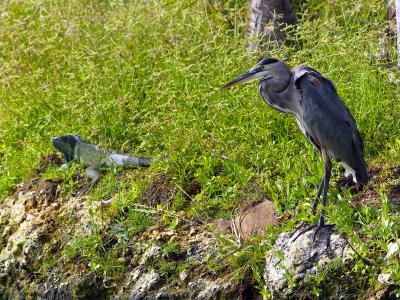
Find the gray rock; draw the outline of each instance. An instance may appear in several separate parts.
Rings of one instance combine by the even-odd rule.
[[[161,276],[153,270],[151,270],[151,271],[142,275],[138,280],[132,289],[129,298],[131,300],[135,299],[139,299],[145,295],[145,293],[152,289],[161,279]]]
[[[150,300],[173,299],[189,299],[198,300],[221,299],[261,299],[259,296],[259,291],[255,289],[249,288],[249,286],[243,285],[239,287],[237,283],[229,282],[225,282],[226,280],[219,279],[215,280],[204,279],[200,278],[191,282],[185,287],[177,287],[175,283],[170,283],[151,293],[146,295],[145,298]]]
[[[137,266],[130,274],[129,278],[130,282],[136,282],[139,278],[144,272],[144,268],[141,266]]]
[[[197,281],[201,283],[197,286],[201,288],[199,292],[195,298],[196,300],[200,300],[211,299],[216,298],[217,294],[220,290],[223,290],[227,288],[223,285],[219,284],[216,282],[212,282],[204,280],[199,280]]]
[[[385,255],[385,259],[389,259],[395,255],[399,253],[399,246],[400,240],[395,241],[397,242],[392,242],[388,244],[388,251],[386,257]]]
[[[189,275],[188,274],[186,271],[184,271],[180,273],[179,276],[180,280],[184,282],[187,280]]]
[[[149,247],[142,256],[141,260],[140,261],[140,265],[144,265],[148,262],[155,259],[160,256],[161,248],[161,247],[154,245],[150,247]]]
[[[307,232],[302,235],[295,241],[290,237],[290,233],[287,232],[280,234],[273,248],[266,254],[266,266],[264,272],[265,281],[273,299],[291,299],[297,287],[307,274],[318,274],[319,268],[337,259],[343,259],[350,256],[353,252],[347,244],[346,240],[338,234],[334,233],[330,234],[330,230],[324,228],[319,231],[314,242],[313,241],[314,230]],[[330,250],[327,244],[329,234],[330,236]]]
[[[392,277],[391,273],[381,273],[378,277],[378,282],[383,285],[389,285],[393,283]]]
[[[190,236],[187,242],[188,245],[186,253],[187,257],[191,257],[191,259],[199,263],[206,263],[209,259],[215,248],[216,239],[210,235],[210,233],[205,231],[198,234],[194,236]]]

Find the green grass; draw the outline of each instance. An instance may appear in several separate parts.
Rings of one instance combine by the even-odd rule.
[[[340,95],[351,110],[365,139],[367,161],[371,164],[398,163],[400,156],[400,86],[388,80],[388,72],[374,57],[379,51],[379,40],[382,35],[385,9],[381,1],[327,1],[310,0],[297,4],[299,24],[294,46],[263,53],[246,53],[246,21],[247,7],[240,1],[73,1],[2,1],[0,9],[0,200],[10,194],[18,183],[33,176],[42,156],[54,151],[49,140],[54,135],[76,132],[94,143],[143,156],[170,158],[146,170],[108,172],[92,193],[93,199],[105,199],[117,193],[120,209],[126,207],[125,202],[137,202],[138,193],[143,190],[157,172],[167,172],[178,187],[185,186],[189,178],[201,185],[201,192],[188,200],[180,190],[173,198],[172,209],[185,210],[188,217],[207,222],[219,216],[228,216],[233,206],[248,194],[248,187],[255,184],[276,204],[279,212],[289,211],[297,216],[295,220],[305,216],[323,172],[321,160],[299,131],[293,118],[276,112],[262,102],[255,84],[228,91],[220,91],[220,86],[252,66],[260,55],[285,59],[290,65],[307,64],[318,70],[334,82]],[[348,205],[348,198],[340,200],[337,189],[331,188],[328,203],[332,204],[327,217],[347,233],[355,226],[370,235],[380,234],[369,246],[381,249],[390,238],[398,235],[398,216],[394,214],[383,215],[378,211],[356,211]],[[150,223],[149,218],[140,219],[132,212],[125,221],[129,234],[139,232]],[[72,172],[63,175],[55,169],[45,173],[52,178],[59,176],[72,186]],[[80,241],[89,257],[98,250]],[[367,275],[373,277],[381,267],[377,267]],[[253,260],[259,264],[261,255]],[[335,179],[339,169],[335,164]],[[165,273],[171,271],[167,264]]]

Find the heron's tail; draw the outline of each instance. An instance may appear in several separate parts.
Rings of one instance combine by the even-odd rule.
[[[368,182],[368,173],[366,164],[364,163],[356,169],[355,175],[358,183],[365,186]]]
[[[121,166],[130,165],[134,166],[147,167],[152,163],[154,162],[154,160],[150,158],[135,157],[135,156],[128,154],[124,154],[112,153],[110,156],[116,165]]]

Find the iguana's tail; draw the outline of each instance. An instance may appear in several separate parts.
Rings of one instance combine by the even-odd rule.
[[[120,166],[131,165],[133,166],[148,167],[152,162],[153,164],[154,160],[149,158],[136,157],[128,154],[124,154],[112,153],[110,156],[116,165]]]

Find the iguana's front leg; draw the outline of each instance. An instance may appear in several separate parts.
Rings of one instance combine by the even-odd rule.
[[[90,191],[99,179],[100,177],[100,172],[96,170],[96,168],[92,166],[91,166],[85,169],[85,171],[86,175],[91,179],[90,183],[79,192],[78,196],[80,196]]]
[[[74,159],[66,163],[61,165],[60,168],[63,171],[67,170],[73,163],[78,162],[80,161],[76,159]]]
[[[89,168],[88,166],[85,170],[86,175],[91,179],[90,183],[84,187],[83,188],[78,194],[78,196],[81,196],[86,193],[90,191],[99,179],[100,177],[100,173],[95,167],[91,166]]]
[[[86,168],[86,173],[88,177],[92,179],[90,183],[91,188],[99,179],[100,177],[100,172],[96,170],[96,168],[92,166]]]

